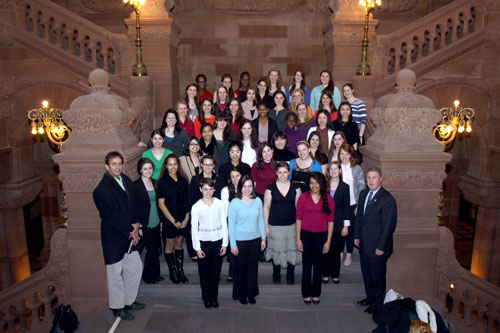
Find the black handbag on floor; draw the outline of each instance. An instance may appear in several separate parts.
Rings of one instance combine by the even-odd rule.
[[[70,333],[75,332],[79,324],[78,318],[75,312],[72,310],[71,305],[65,305],[61,304],[58,308],[54,317],[53,321],[53,325],[49,333]]]

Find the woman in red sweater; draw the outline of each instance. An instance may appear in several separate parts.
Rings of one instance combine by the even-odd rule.
[[[333,231],[334,213],[334,200],[326,193],[326,180],[324,175],[319,172],[312,172],[307,179],[306,185],[307,191],[300,195],[297,203],[296,224],[296,235],[297,249],[303,253],[302,288],[302,296],[306,305],[312,304],[319,304],[321,291],[322,269],[322,254],[327,254],[330,248]]]
[[[264,195],[266,190],[269,185],[276,181],[277,178],[275,169],[277,164],[273,157],[274,153],[271,144],[267,142],[260,143],[257,162],[252,165],[251,172],[251,176],[255,183],[255,191],[258,197],[263,201]]]

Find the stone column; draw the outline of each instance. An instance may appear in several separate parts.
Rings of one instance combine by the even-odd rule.
[[[75,99],[68,110],[64,112],[63,118],[72,129],[72,136],[63,146],[63,152],[53,156],[54,161],[60,166],[60,179],[66,194],[68,213],[67,242],[67,251],[70,284],[67,289],[71,297],[71,303],[80,318],[94,320],[102,310],[108,307],[106,274],[100,238],[100,220],[92,198],[92,192],[100,181],[105,171],[104,158],[108,151],[119,150],[125,158],[125,172],[135,180],[136,163],[142,152],[137,146],[138,141],[130,130],[130,125],[136,115],[130,107],[128,101],[118,96],[109,94],[109,76],[104,70],[96,69],[90,73],[89,78],[92,93]]]
[[[154,120],[153,97],[152,95],[153,91],[153,84],[151,78],[148,76],[129,76],[129,95],[130,105],[136,114],[136,118],[133,124],[133,131],[135,136],[142,142],[147,142],[150,138],[151,133],[154,128]]]
[[[367,144],[361,148],[365,161],[362,167],[366,170],[375,165],[383,170],[383,185],[396,199],[398,207],[398,222],[394,237],[395,242],[394,253],[388,263],[387,286],[407,296],[417,299],[432,299],[437,291],[436,278],[436,269],[438,242],[438,223],[437,219],[438,197],[445,175],[445,164],[451,160],[451,155],[442,152],[442,146],[432,137],[432,127],[440,120],[440,115],[429,98],[415,94],[416,75],[410,70],[404,69],[397,74],[396,81],[397,85],[396,93],[381,97],[372,112],[372,117],[377,129]]]
[[[500,183],[492,180],[484,180],[468,175],[460,176],[458,186],[463,196],[469,201],[478,206],[471,268],[471,272],[476,275],[495,284],[500,286],[500,192]]]
[[[26,240],[25,225],[23,207],[34,200],[42,190],[41,178],[37,176],[14,183],[8,183],[0,185],[0,290],[5,288],[30,276],[30,268],[28,252]]]
[[[161,120],[166,109],[173,107],[176,101],[179,97],[178,84],[177,59],[177,53],[180,29],[170,16],[170,10],[172,10],[174,5],[174,1],[152,0],[154,1],[147,1],[142,9],[140,18],[143,60],[147,67],[148,75],[154,83],[153,87],[154,95],[154,128],[158,127]],[[134,42],[136,34],[135,21],[135,14],[133,11],[130,18],[125,20],[128,30],[128,36],[135,60],[135,46]],[[132,73],[132,67],[129,72]]]

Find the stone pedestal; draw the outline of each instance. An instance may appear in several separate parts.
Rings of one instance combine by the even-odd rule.
[[[131,108],[136,112],[136,118],[132,127],[134,135],[142,142],[147,142],[150,138],[151,133],[154,128],[153,91],[153,86],[152,79],[147,76],[131,76],[129,79],[129,99]]]
[[[438,197],[445,175],[445,166],[452,156],[442,152],[442,146],[432,137],[432,126],[439,121],[440,115],[428,97],[415,94],[416,75],[411,71],[406,69],[399,72],[396,81],[398,86],[395,94],[385,95],[378,102],[372,112],[371,116],[377,128],[366,146],[360,147],[364,157],[363,169],[376,166],[383,170],[383,186],[394,195],[398,206],[398,222],[394,237],[395,242],[394,253],[388,262],[387,281],[387,289],[391,288],[406,296],[418,299],[432,300],[436,291],[435,275],[438,244],[438,223],[437,219]]]
[[[471,267],[471,272],[478,276],[495,284],[500,286],[500,216],[499,212],[500,206],[500,183],[492,180],[484,180],[468,175],[460,176],[458,186],[463,196],[469,201],[478,206],[477,216]]]
[[[24,218],[23,207],[34,200],[42,190],[41,178],[37,176],[14,183],[8,183],[0,185],[0,288],[1,290],[30,276],[30,268],[25,229],[25,222]]]
[[[109,76],[105,71],[98,69],[90,73],[91,94],[74,99],[68,111],[64,112],[63,118],[72,129],[72,136],[63,147],[63,152],[53,156],[54,160],[60,167],[60,179],[66,194],[68,211],[67,244],[67,254],[69,266],[69,273],[71,304],[80,318],[93,320],[104,309],[108,307],[106,276],[100,237],[100,219],[92,197],[92,192],[102,178],[105,169],[104,158],[108,151],[119,150],[125,158],[125,172],[134,179],[136,178],[136,163],[142,152],[137,146],[138,141],[130,130],[130,125],[135,117],[135,113],[130,107],[128,101],[118,96],[109,94]]]

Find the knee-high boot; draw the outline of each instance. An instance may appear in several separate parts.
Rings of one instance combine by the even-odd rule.
[[[279,265],[274,265],[273,263],[273,274],[272,278],[273,280],[273,284],[281,284],[281,266]]]
[[[180,282],[179,280],[177,268],[175,262],[174,253],[165,253],[165,259],[167,263],[169,271],[169,277],[171,281],[175,284],[179,284]]]
[[[183,268],[183,257],[184,251],[183,249],[177,250],[179,249],[175,249],[176,263],[177,267],[178,275],[180,282],[184,283],[188,283],[189,281],[187,277],[185,275]]]
[[[287,268],[287,284],[289,285],[293,285],[295,281],[294,274],[294,270],[295,266],[290,263],[288,263]]]

